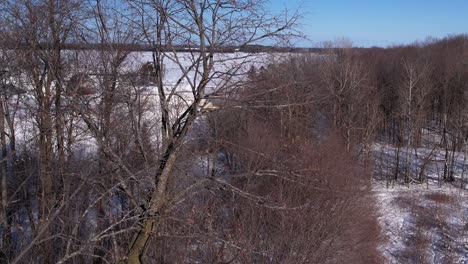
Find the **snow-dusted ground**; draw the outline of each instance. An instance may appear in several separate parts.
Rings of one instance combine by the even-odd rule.
[[[378,209],[378,220],[381,226],[384,237],[379,248],[385,259],[385,263],[447,263],[468,264],[468,190],[460,188],[461,184],[461,174],[463,170],[463,153],[455,153],[455,166],[454,175],[456,179],[455,183],[441,182],[443,168],[439,161],[431,162],[426,165],[425,181],[421,184],[417,183],[405,184],[386,180],[392,178],[396,162],[395,155],[396,151],[394,147],[383,145],[374,145],[374,151],[376,162],[376,179],[373,184],[373,189]],[[428,156],[430,149],[419,149],[411,151],[411,171],[416,174],[420,169],[424,156]],[[444,153],[436,149],[432,155],[432,160],[441,160]],[[402,149],[400,165],[406,164],[406,151]]]
[[[372,148],[375,160],[375,174],[377,179],[384,180],[390,180],[394,178],[396,166],[396,159],[397,153],[399,150],[399,178],[402,179],[407,170],[407,164],[409,165],[408,170],[410,176],[413,181],[420,181],[419,176],[422,176],[422,180],[425,185],[436,182],[440,185],[439,186],[443,184],[444,167],[445,161],[445,150],[435,147],[431,149],[425,148],[410,148],[402,147],[399,149],[394,146],[381,144],[374,144]],[[463,184],[464,189],[468,189],[468,160],[463,152],[454,152],[448,151],[448,163],[449,167],[453,167],[453,175],[456,181],[449,184],[460,186]],[[450,165],[453,159],[453,166]]]
[[[379,248],[387,263],[459,263],[464,264],[468,263],[468,192],[445,185],[441,187],[433,186],[428,189],[422,186],[412,186],[408,187],[399,185],[393,188],[387,188],[385,182],[377,181],[374,184],[374,193],[377,200],[378,212],[378,220],[381,226],[384,237],[383,241]]]

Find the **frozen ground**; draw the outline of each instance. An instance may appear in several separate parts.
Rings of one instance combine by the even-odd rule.
[[[373,155],[375,159],[375,178],[381,180],[389,181],[394,180],[397,162],[397,152],[399,152],[399,161],[398,180],[402,180],[407,172],[413,183],[418,182],[427,186],[433,184],[440,186],[443,184],[449,184],[467,189],[468,187],[468,161],[463,152],[448,152],[448,160],[449,172],[452,172],[455,181],[449,183],[444,181],[443,177],[445,160],[445,150],[435,147],[431,149],[427,148],[409,148],[403,147],[399,149],[393,146],[381,144],[374,144],[373,148]]]
[[[387,188],[385,183],[377,181],[374,184],[374,192],[377,200],[379,220],[384,236],[383,242],[380,249],[387,263],[455,263],[468,264],[468,193],[460,189],[456,189],[451,186],[445,185],[428,189],[418,186],[397,186],[393,188]]]
[[[374,194],[376,198],[378,207],[378,218],[384,237],[379,248],[387,263],[447,263],[468,264],[468,190],[460,188],[461,180],[461,174],[463,170],[463,153],[455,153],[455,166],[454,175],[456,179],[455,183],[441,181],[441,171],[439,162],[432,162],[427,165],[424,183],[416,183],[404,184],[400,181],[390,182],[387,178],[392,178],[395,161],[395,148],[388,146],[379,145],[374,147],[376,158],[376,178],[373,185]],[[426,155],[432,150],[424,149],[418,149],[412,151],[411,171],[416,172],[420,171],[422,158],[418,158]],[[441,151],[436,150],[433,154],[435,161],[440,159]],[[400,157],[406,157],[404,150]],[[400,165],[406,163],[403,158]]]

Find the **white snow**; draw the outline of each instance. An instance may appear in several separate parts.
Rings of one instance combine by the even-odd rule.
[[[455,153],[455,165],[454,175],[456,179],[455,183],[441,182],[443,170],[436,162],[429,164],[427,170],[427,181],[421,184],[415,183],[405,184],[391,180],[394,172],[396,148],[389,145],[375,144],[373,149],[376,160],[376,179],[373,183],[373,191],[376,201],[378,212],[378,218],[384,239],[379,248],[385,259],[385,263],[468,263],[468,190],[460,188],[461,165],[463,160],[463,153]],[[429,154],[431,149],[419,148],[410,152],[412,172],[418,172],[421,165],[421,157]],[[435,160],[443,160],[445,153],[440,149],[435,149],[433,155]],[[401,148],[400,158],[401,166],[405,163],[404,159],[406,155],[405,148]],[[416,157],[416,150],[419,158]]]

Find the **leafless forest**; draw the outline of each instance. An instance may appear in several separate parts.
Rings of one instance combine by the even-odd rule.
[[[282,53],[300,34],[301,14],[286,10],[273,16],[265,10],[264,1],[122,0],[0,0],[0,140],[1,146],[0,263],[386,263],[378,246],[386,242],[378,222],[374,182],[386,183],[386,187],[420,185],[433,181],[465,191],[467,183],[465,169],[468,140],[468,37],[463,35],[389,48],[355,48],[346,40],[324,43],[319,49]],[[422,263],[419,255],[413,252],[404,263]]]

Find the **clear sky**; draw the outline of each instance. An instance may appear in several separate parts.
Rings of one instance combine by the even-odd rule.
[[[301,41],[298,46],[310,46],[326,40],[332,40],[343,37],[351,39],[356,46],[386,46],[396,44],[404,44],[413,42],[417,40],[424,40],[430,36],[437,38],[452,34],[468,33],[468,0],[343,0],[270,0],[271,8],[278,11],[282,8],[297,9],[305,15],[302,24],[302,31],[308,35],[309,41]]]

